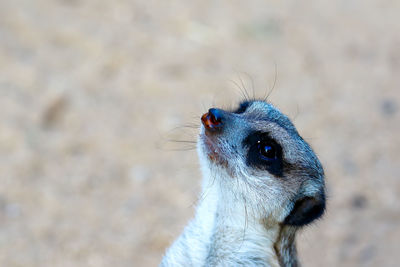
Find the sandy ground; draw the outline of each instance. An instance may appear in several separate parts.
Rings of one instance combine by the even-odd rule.
[[[193,145],[166,141],[172,139],[196,141],[196,129],[175,127],[190,124],[198,125],[200,115],[212,105],[230,107],[242,98],[235,85],[242,79],[250,92],[253,84],[257,95],[261,96],[271,88],[275,77],[278,81],[269,99],[293,119],[300,132],[313,145],[325,167],[329,194],[328,212],[323,220],[303,231],[298,241],[303,266],[397,266],[400,259],[400,113],[400,2],[395,0],[333,1],[227,1],[52,0],[1,0],[0,9],[0,266],[52,266],[157,266],[164,250],[179,233],[192,215],[201,177]]]

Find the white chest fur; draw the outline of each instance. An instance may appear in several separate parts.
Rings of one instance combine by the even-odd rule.
[[[203,194],[206,195],[197,208],[195,218],[191,221],[182,234],[168,250],[160,266],[279,266],[277,258],[274,249],[274,244],[278,237],[279,231],[279,226],[273,226],[268,228],[259,221],[255,219],[248,214],[244,204],[228,193],[221,192],[220,183],[216,182],[209,186],[205,185]],[[206,180],[205,184],[211,182]]]

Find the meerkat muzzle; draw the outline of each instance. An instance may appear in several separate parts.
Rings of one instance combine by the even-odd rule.
[[[206,130],[214,132],[220,130],[223,126],[223,121],[222,114],[219,109],[211,108],[208,112],[202,115],[201,120]]]

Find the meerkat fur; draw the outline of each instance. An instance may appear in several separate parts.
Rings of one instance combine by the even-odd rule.
[[[203,177],[201,198],[197,207],[194,218],[185,228],[183,232],[167,251],[160,265],[164,267],[171,266],[284,266],[290,267],[299,266],[295,244],[296,230],[321,217],[325,209],[325,189],[323,169],[317,157],[309,145],[298,133],[292,122],[273,105],[262,100],[243,101],[236,110],[230,111],[219,109],[210,109],[202,118],[203,123],[199,136],[197,148]]]

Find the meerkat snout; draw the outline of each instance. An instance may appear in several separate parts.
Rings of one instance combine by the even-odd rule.
[[[162,263],[165,266],[235,266],[239,265],[250,266],[273,266],[277,264],[284,266],[296,266],[297,262],[294,240],[297,229],[310,223],[322,216],[325,209],[325,189],[323,169],[317,157],[309,145],[299,134],[289,118],[272,105],[264,101],[243,101],[236,110],[227,110],[212,108],[200,118],[202,125],[198,141],[198,153],[203,173],[203,195],[206,196],[198,206],[195,219],[189,224],[182,235],[169,250]],[[196,248],[192,250],[187,247],[193,246]]]
[[[201,120],[203,125],[207,131],[215,132],[222,128],[223,127],[223,123],[222,114],[220,110],[213,108],[211,108],[211,109],[201,117]]]

